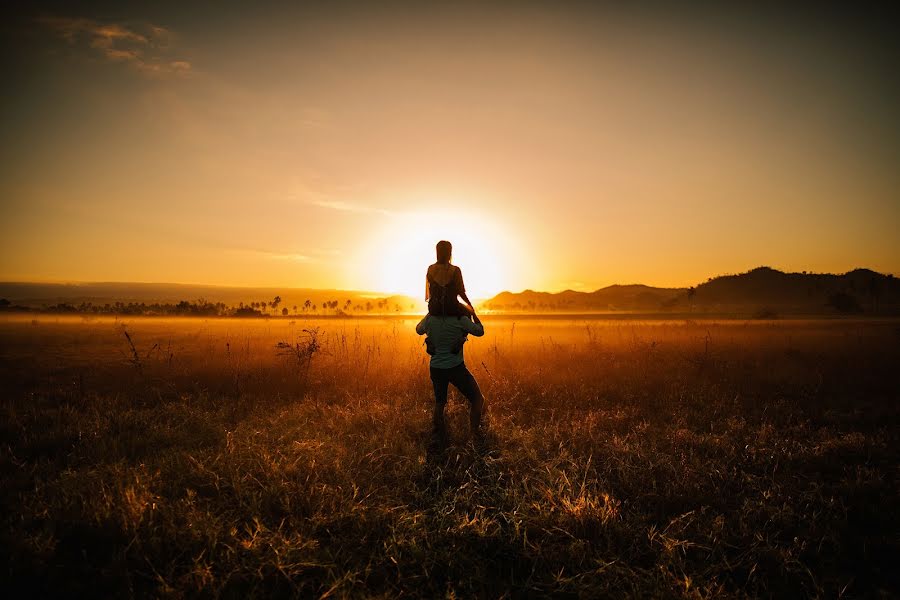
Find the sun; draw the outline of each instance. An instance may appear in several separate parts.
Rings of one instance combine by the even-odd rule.
[[[441,240],[449,240],[453,245],[452,263],[462,268],[466,290],[470,299],[488,298],[518,283],[521,253],[508,234],[484,214],[433,211],[389,215],[387,224],[373,237],[361,259],[365,266],[361,275],[373,290],[389,293],[397,293],[424,299],[425,275],[428,265],[435,261],[435,244]]]

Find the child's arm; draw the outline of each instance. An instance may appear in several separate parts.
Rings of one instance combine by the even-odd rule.
[[[459,293],[459,295],[470,308],[472,311],[473,315],[475,314],[475,310],[473,305],[471,301],[469,299],[464,291]]]
[[[457,284],[458,294],[463,300],[471,309],[473,314],[475,314],[475,310],[473,304],[469,299],[466,293],[462,275],[461,270],[458,266],[457,268]]]

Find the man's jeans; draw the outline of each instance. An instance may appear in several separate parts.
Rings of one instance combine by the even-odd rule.
[[[479,433],[482,413],[484,408],[484,399],[476,380],[463,363],[455,367],[449,368],[431,368],[430,373],[435,395],[435,404],[433,421],[436,434],[445,432],[444,417],[444,412],[448,394],[448,385],[452,383],[467,399],[470,404],[470,424],[473,435]]]

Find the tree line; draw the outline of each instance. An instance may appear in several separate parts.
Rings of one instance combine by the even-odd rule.
[[[115,302],[99,303],[85,301],[77,304],[63,302],[38,308],[14,304],[6,299],[0,299],[0,311],[11,312],[37,312],[65,314],[188,316],[250,317],[318,315],[345,316],[355,314],[401,312],[403,308],[399,303],[392,303],[385,299],[355,303],[350,298],[342,301],[336,299],[315,304],[308,298],[300,305],[284,306],[281,296],[276,296],[271,300],[240,302],[236,305],[231,305],[221,302],[212,302],[202,298],[193,301],[183,300],[176,303]],[[410,305],[410,310],[414,309],[415,305]]]

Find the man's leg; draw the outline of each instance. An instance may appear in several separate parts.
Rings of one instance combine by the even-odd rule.
[[[444,415],[448,392],[449,377],[447,372],[451,369],[430,368],[430,372],[435,398],[435,403],[433,415],[433,421],[434,433],[442,435],[446,434],[446,429],[444,419]]]
[[[470,404],[470,425],[473,435],[480,435],[481,418],[485,407],[485,402],[477,382],[465,365],[465,363],[451,369],[450,382],[466,397]]]

